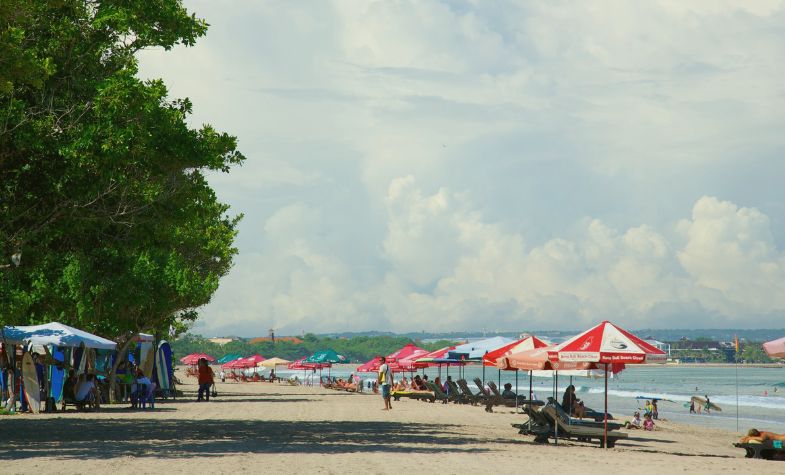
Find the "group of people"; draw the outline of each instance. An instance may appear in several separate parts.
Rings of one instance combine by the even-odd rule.
[[[698,401],[695,397],[691,398],[689,410],[690,414],[701,414],[701,410],[703,409],[707,415],[711,413],[711,402],[709,396],[705,394],[704,398],[705,402]]]
[[[329,387],[335,389],[348,391],[352,392],[356,392],[358,389],[359,380],[353,376],[355,374],[351,374],[347,379],[339,378],[332,381],[329,385],[325,385],[325,387]]]
[[[651,431],[655,430],[655,424],[653,418],[652,413],[649,412],[644,414],[643,420],[641,419],[641,415],[639,411],[635,411],[633,417],[631,421],[625,421],[625,429],[640,429],[644,430]]]

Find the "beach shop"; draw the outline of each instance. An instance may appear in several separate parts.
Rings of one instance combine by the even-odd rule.
[[[117,356],[117,344],[111,340],[56,322],[39,325],[2,327],[0,338],[0,389],[2,393],[2,409],[7,412],[26,411],[35,413],[56,411],[59,405],[62,411],[70,404],[82,410],[88,402],[94,407],[105,401],[110,391],[108,378]],[[140,363],[139,368],[155,382],[157,388],[166,395],[174,394],[171,350],[167,342],[163,341],[156,345],[150,335],[140,335],[139,340],[126,357],[128,361]],[[81,401],[78,392],[82,386],[91,386],[95,391],[89,391],[90,400]],[[118,373],[118,379],[122,387],[123,375]]]

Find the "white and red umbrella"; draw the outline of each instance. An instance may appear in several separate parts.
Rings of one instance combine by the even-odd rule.
[[[549,359],[553,362],[593,362],[603,364],[621,363],[626,364],[655,363],[664,363],[667,355],[662,351],[638,337],[624,330],[608,321],[604,321],[596,326],[558,345],[548,351]]]
[[[785,337],[783,337],[778,339],[764,343],[763,344],[763,348],[769,357],[776,358],[785,358]]]
[[[604,445],[607,449],[607,381],[608,365],[621,364],[666,363],[666,353],[659,349],[608,321],[604,321],[596,326],[548,350],[548,357],[551,363],[594,363],[603,365],[605,370],[605,403],[604,424],[605,430]]]
[[[502,358],[525,351],[548,346],[546,343],[534,336],[528,336],[528,337],[518,340],[495,350],[485,354],[482,358],[483,365],[488,366],[497,366],[497,361]],[[500,368],[504,370],[508,368]]]
[[[215,358],[205,353],[194,353],[186,356],[180,359],[181,363],[191,365],[196,365],[200,359],[204,358],[209,362],[214,362]]]

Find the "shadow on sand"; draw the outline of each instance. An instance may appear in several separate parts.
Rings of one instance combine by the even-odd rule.
[[[65,417],[49,419],[8,419],[3,421],[3,433],[12,435],[4,442],[4,451],[0,452],[0,460],[18,460],[43,456],[54,456],[67,459],[90,458],[107,458],[125,456],[167,458],[206,457],[245,453],[316,453],[329,454],[354,452],[399,453],[435,453],[454,452],[475,453],[491,451],[494,443],[510,443],[510,440],[493,440],[476,438],[454,431],[457,426],[379,421],[252,421],[217,419],[193,420],[165,419],[73,419]]]

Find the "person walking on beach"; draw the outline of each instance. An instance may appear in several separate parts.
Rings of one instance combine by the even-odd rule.
[[[386,362],[386,358],[382,356],[380,358],[380,366],[378,372],[377,382],[381,390],[382,397],[385,404],[384,410],[391,410],[391,389],[392,377],[389,366]]]
[[[197,401],[203,401],[203,392],[205,396],[205,400],[209,402],[210,394],[210,388],[214,382],[214,374],[207,361],[205,358],[201,358],[198,363],[198,379],[199,387]]]

